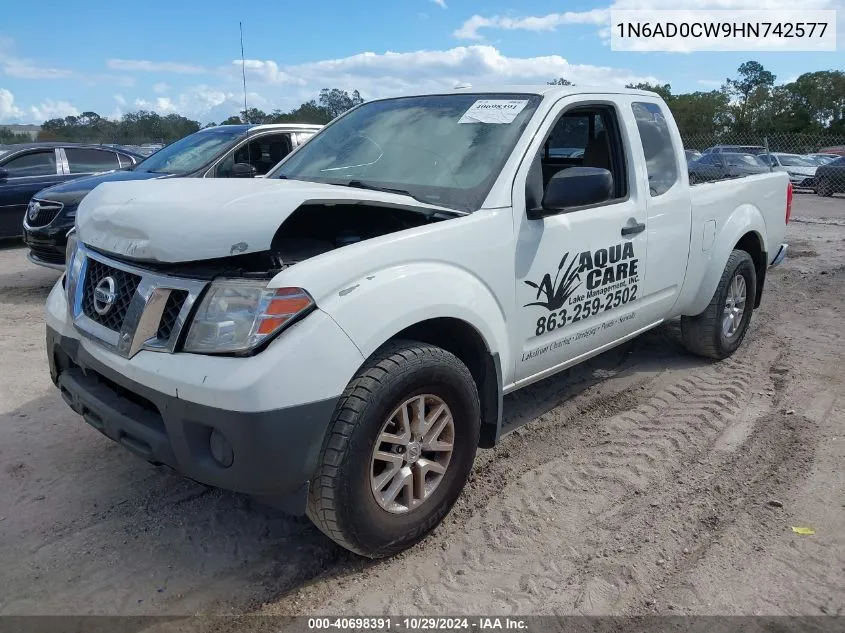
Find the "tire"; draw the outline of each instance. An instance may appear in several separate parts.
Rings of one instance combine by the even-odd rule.
[[[694,316],[683,316],[681,320],[681,332],[684,345],[690,352],[702,356],[719,360],[729,357],[739,348],[746,334],[753,311],[753,306],[756,295],[756,271],[751,257],[746,251],[734,250],[731,254],[716,290],[708,306],[701,314]],[[738,326],[734,317],[735,330],[725,332],[725,319],[729,294],[734,290],[733,282],[737,277],[741,277],[745,288],[745,299]]]
[[[833,195],[832,186],[825,180],[819,180],[817,183],[817,195],[824,197],[829,197]]]
[[[396,554],[419,542],[442,521],[457,500],[471,471],[479,440],[480,426],[480,403],[475,383],[467,367],[454,355],[441,348],[420,342],[403,340],[389,343],[375,353],[347,386],[337,406],[322,447],[316,473],[310,482],[307,515],[319,529],[342,547],[369,558],[380,558]],[[451,428],[447,421],[439,433],[437,428],[443,420],[443,414],[431,424],[430,433],[438,433],[432,442],[413,442],[400,446],[395,442],[375,442],[390,433],[394,439],[401,434],[402,415],[392,416],[411,400],[408,416],[411,420],[422,398],[425,403],[424,409],[430,415],[444,403],[451,416]],[[428,496],[415,494],[402,486],[392,502],[386,500],[397,479],[389,478],[392,466],[399,477],[408,472],[423,474],[414,481],[424,481]],[[448,461],[442,474],[428,470],[430,463]],[[376,449],[381,457],[386,454],[402,466],[376,458]],[[377,479],[388,476],[387,483],[377,493]],[[452,440],[451,454],[447,458],[441,449]],[[440,452],[427,452],[436,443]],[[413,500],[419,495],[422,499],[414,507]]]

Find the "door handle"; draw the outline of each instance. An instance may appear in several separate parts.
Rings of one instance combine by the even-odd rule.
[[[637,223],[637,224],[625,226],[621,229],[621,236],[627,236],[637,234],[645,230],[645,223]]]

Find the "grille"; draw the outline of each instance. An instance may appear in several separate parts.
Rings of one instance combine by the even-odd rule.
[[[141,280],[139,276],[106,265],[92,258],[89,258],[83,289],[82,308],[85,315],[94,321],[107,328],[116,332],[120,331],[130,303]],[[94,308],[94,289],[101,280],[110,276],[115,280],[115,300],[110,310],[104,315],[98,314]]]
[[[30,227],[42,227],[51,223],[57,216],[63,207],[62,203],[46,201],[41,200],[37,201],[33,200],[28,208],[26,217],[27,223]],[[38,204],[39,209],[34,216],[30,214],[35,204]]]
[[[165,305],[156,335],[157,339],[161,341],[168,341],[172,333],[177,320],[178,316],[189,293],[183,290],[172,290]]]

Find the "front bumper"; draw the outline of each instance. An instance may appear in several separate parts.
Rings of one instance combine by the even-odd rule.
[[[36,264],[62,270],[65,264],[65,255],[67,244],[67,234],[73,227],[73,222],[60,222],[61,218],[57,218],[53,223],[43,227],[30,227],[24,223],[23,228],[23,240],[30,249],[29,260]]]
[[[67,403],[94,428],[139,456],[155,464],[163,464],[200,483],[263,498],[271,502],[280,499],[294,500],[281,507],[295,513],[304,512],[304,490],[315,468],[325,433],[333,413],[337,398],[268,411],[250,412],[226,410],[192,402],[149,388],[122,375],[94,358],[77,339],[62,335],[48,325],[46,340],[51,377]],[[212,453],[211,438],[214,430],[227,441],[232,457],[231,465],[219,462]]]
[[[815,187],[815,177],[806,175],[789,175],[790,181],[795,187],[806,188],[811,188]]]

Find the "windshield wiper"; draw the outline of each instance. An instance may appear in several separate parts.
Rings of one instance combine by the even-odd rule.
[[[389,193],[393,193],[410,197],[420,202],[426,202],[418,198],[406,190],[394,188],[384,187],[372,184],[359,180],[351,180],[342,185],[345,186]]]

